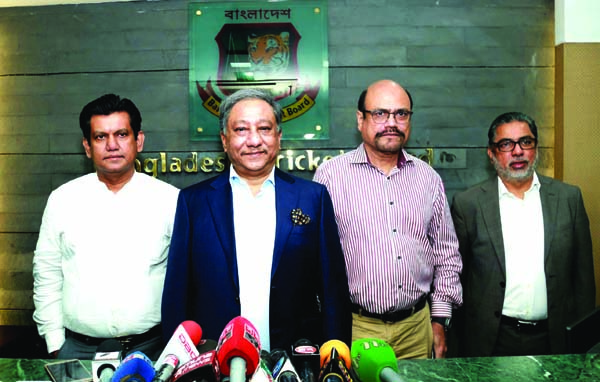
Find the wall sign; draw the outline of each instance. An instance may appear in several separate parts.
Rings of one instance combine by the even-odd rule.
[[[190,21],[189,26],[190,55],[189,86],[190,108],[190,140],[195,141],[210,141],[219,140],[218,116],[220,103],[227,96],[240,89],[250,87],[268,90],[282,106],[284,111],[282,139],[301,140],[328,139],[329,132],[327,13],[326,1],[278,1],[274,2],[246,2],[194,3],[189,4]]]

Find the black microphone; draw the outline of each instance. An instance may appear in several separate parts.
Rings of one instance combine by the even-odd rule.
[[[328,358],[322,367],[320,372],[318,382],[352,382],[353,380],[345,361],[336,347],[331,347]],[[323,352],[323,346],[320,351]]]
[[[291,359],[301,381],[306,382],[316,382],[316,376],[318,375],[320,367],[320,355],[319,346],[314,344],[309,339],[299,339],[292,347]]]
[[[292,363],[285,350],[281,349],[273,349],[270,354],[270,357],[273,365],[271,370],[274,381],[279,382],[299,382],[300,379]]]
[[[92,376],[94,382],[101,382],[110,381],[115,371],[121,363],[123,347],[120,342],[114,339],[109,339],[104,341],[98,346],[92,362]]]
[[[220,379],[220,371],[217,360],[216,350],[212,349],[205,352],[185,363],[178,368],[174,374],[171,381],[174,382],[218,382]]]

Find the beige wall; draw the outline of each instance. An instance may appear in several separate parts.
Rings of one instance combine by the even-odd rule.
[[[594,251],[597,298],[597,305],[600,305],[600,244],[600,84],[600,43],[566,43],[556,46],[556,61],[555,72],[556,76],[555,89],[556,106],[555,111],[555,177],[579,186],[583,193],[585,205],[590,221]]]

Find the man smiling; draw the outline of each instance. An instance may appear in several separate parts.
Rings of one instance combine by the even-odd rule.
[[[280,148],[282,111],[271,95],[255,89],[244,89],[225,98],[220,108],[221,142],[232,165],[222,174],[182,190],[178,202],[163,298],[163,324],[166,335],[170,335],[179,323],[190,318],[202,325],[204,338],[217,339],[227,323],[236,316],[244,316],[257,327],[264,350],[278,348],[289,349],[297,340],[305,338],[317,343],[337,338],[350,345],[350,317],[346,272],[330,198],[324,186],[285,173],[274,166]]]

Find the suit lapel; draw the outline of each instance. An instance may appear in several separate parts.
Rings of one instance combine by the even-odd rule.
[[[233,210],[232,191],[229,179],[229,169],[220,176],[216,178],[211,184],[213,188],[212,194],[207,195],[207,200],[217,235],[230,270],[230,274],[239,294],[239,284],[235,244],[235,233],[233,217]]]
[[[482,192],[477,199],[482,212],[485,228],[487,230],[498,261],[503,273],[506,274],[505,257],[503,242],[502,230],[499,206],[498,181],[497,176],[492,179],[481,186]]]
[[[275,172],[276,215],[276,232],[275,239],[271,272],[271,279],[275,273],[283,252],[285,245],[293,227],[291,216],[291,210],[297,206],[299,196],[297,187],[293,187],[295,180],[290,176],[276,167]]]
[[[552,183],[548,178],[538,175],[541,184],[540,191],[540,196],[542,208],[544,229],[544,258],[546,262],[549,255],[557,219],[558,207],[558,198]]]

